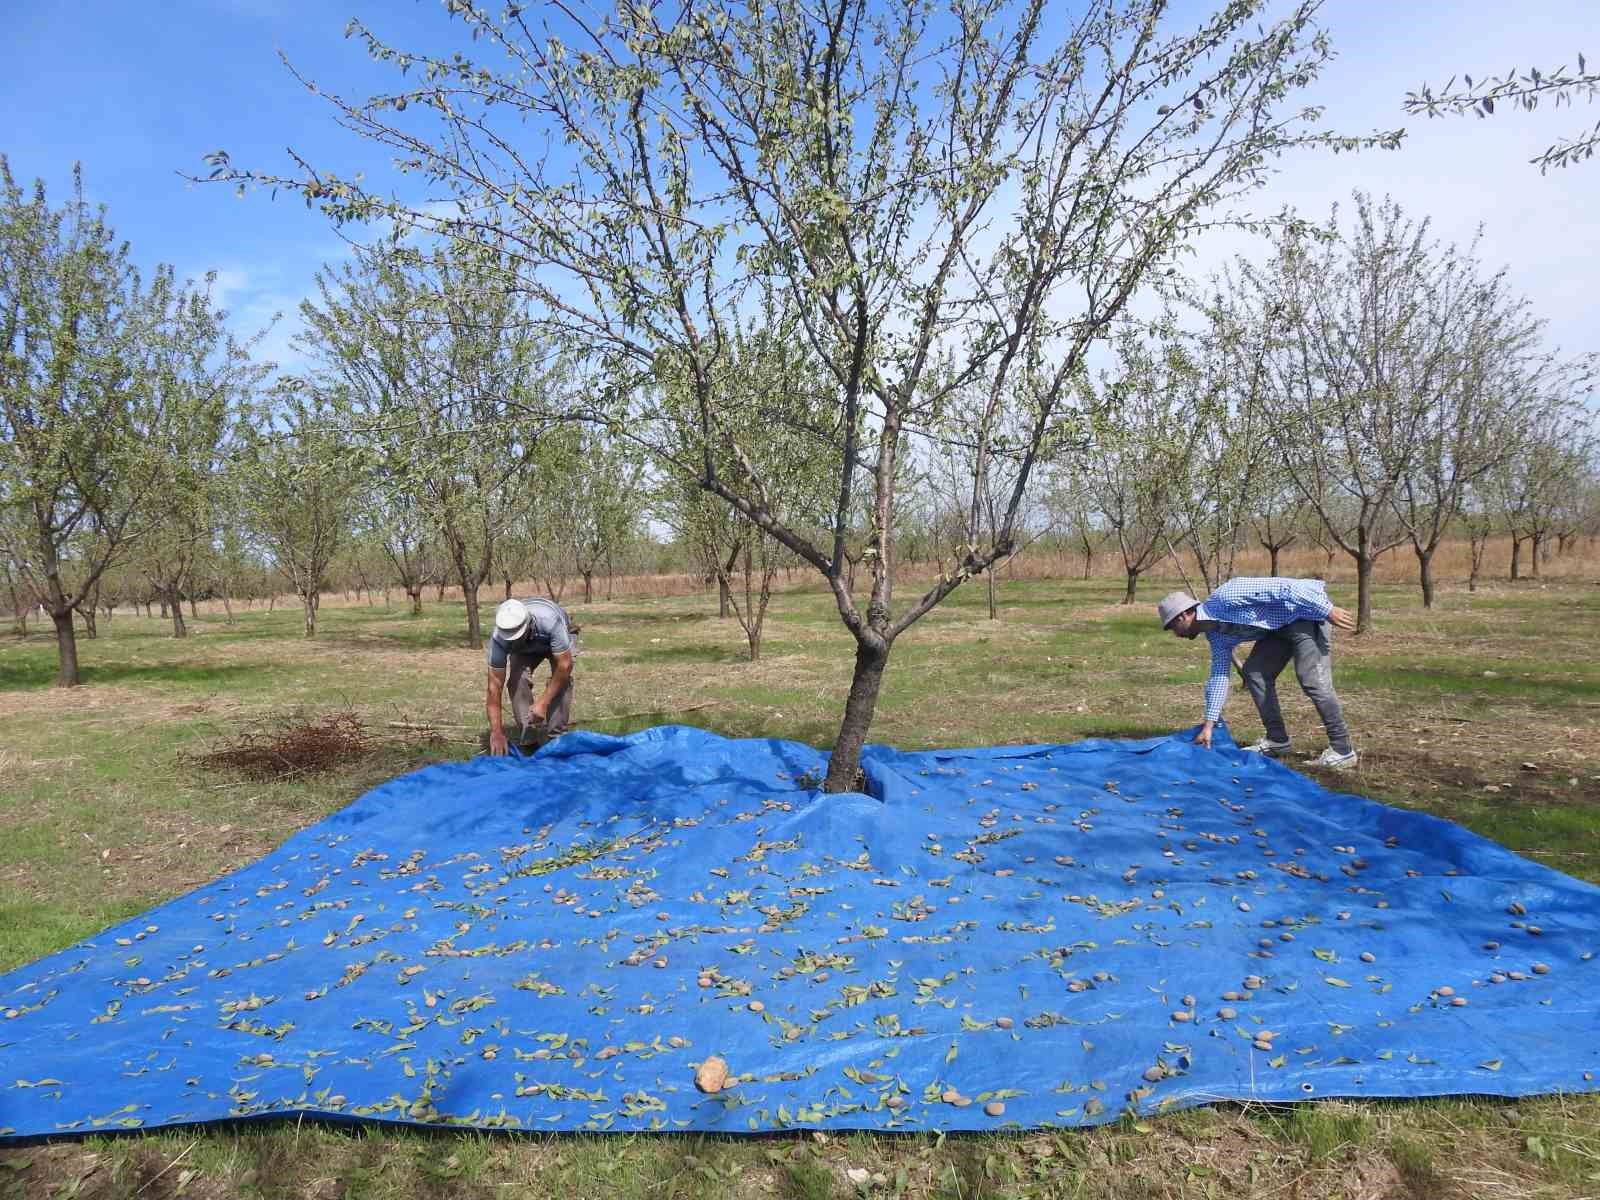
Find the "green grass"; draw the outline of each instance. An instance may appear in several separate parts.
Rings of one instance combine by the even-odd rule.
[[[384,779],[432,761],[473,754],[482,708],[483,653],[465,647],[462,605],[428,603],[423,613],[328,602],[315,641],[304,640],[297,608],[201,613],[188,640],[173,640],[167,622],[121,614],[79,645],[87,687],[59,693],[52,635],[0,640],[0,969],[37,958],[252,860]],[[0,1195],[409,1197],[414,1196],[855,1197],[851,1167],[883,1177],[868,1193],[896,1197],[1100,1197],[1316,1194],[1475,1195],[1493,1180],[1506,1195],[1584,1196],[1600,1192],[1600,1102],[1587,1098],[1211,1108],[1084,1132],[959,1137],[613,1138],[432,1134],[308,1124],[248,1126],[35,1146],[0,1154]],[[1380,588],[1377,635],[1337,641],[1335,674],[1364,763],[1332,784],[1459,822],[1548,866],[1600,881],[1600,599],[1590,587],[1554,584],[1443,593],[1435,611],[1422,610],[1412,588]],[[983,588],[962,590],[895,646],[871,737],[907,748],[1153,736],[1196,722],[1206,650],[1160,634],[1148,603],[1179,580],[1146,579],[1138,607],[1120,608],[1118,580],[1002,582],[999,620],[989,621]],[[715,618],[715,594],[571,606],[584,627],[577,679],[579,722],[613,734],[676,721],[735,735],[831,742],[849,680],[852,646],[826,594],[805,590],[775,597],[761,662],[750,664],[738,623]],[[198,768],[192,757],[241,731],[350,708],[384,741],[335,774],[262,784]],[[1304,751],[1321,747],[1313,712],[1286,674],[1284,706]],[[460,727],[432,745],[388,725],[420,720]],[[1248,699],[1237,687],[1228,712],[1239,738],[1257,733]]]

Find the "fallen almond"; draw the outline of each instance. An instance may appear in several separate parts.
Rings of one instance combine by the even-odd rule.
[[[728,1065],[721,1057],[712,1056],[701,1063],[694,1073],[694,1083],[700,1091],[711,1094],[721,1091],[728,1079]]]

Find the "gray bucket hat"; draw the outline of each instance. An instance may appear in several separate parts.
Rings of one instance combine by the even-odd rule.
[[[1175,619],[1184,613],[1198,606],[1199,602],[1184,591],[1178,590],[1169,594],[1158,603],[1158,617],[1164,630],[1168,628]]]

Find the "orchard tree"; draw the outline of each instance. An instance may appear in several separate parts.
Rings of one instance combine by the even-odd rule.
[[[1175,555],[1174,540],[1183,533],[1179,515],[1189,507],[1195,483],[1196,457],[1205,424],[1193,405],[1196,393],[1195,364],[1179,341],[1171,338],[1154,339],[1131,329],[1118,337],[1118,366],[1103,377],[1094,443],[1087,453],[1086,487],[1122,557],[1126,584],[1122,604],[1135,603],[1139,577],[1167,555]]]
[[[152,324],[143,344],[146,386],[163,415],[147,443],[153,476],[150,520],[130,549],[136,564],[170,612],[175,638],[187,636],[181,601],[198,590],[201,565],[219,532],[226,463],[234,422],[271,367],[251,362],[247,346],[239,344],[226,328],[227,314],[212,304],[212,275],[197,286],[178,286],[169,267],[157,272],[147,303]]]
[[[1448,260],[1437,281],[1439,291],[1431,301],[1445,330],[1453,362],[1427,408],[1418,429],[1411,464],[1395,493],[1393,505],[1417,558],[1424,607],[1432,607],[1436,595],[1433,556],[1463,510],[1468,487],[1514,455],[1523,428],[1541,419],[1553,393],[1563,395],[1582,373],[1579,364],[1563,362],[1539,347],[1542,323],[1533,318],[1526,301],[1512,294],[1504,271],[1484,279],[1473,257]]]
[[[1553,402],[1524,426],[1514,455],[1488,476],[1486,489],[1492,496],[1502,526],[1512,539],[1508,578],[1514,582],[1526,577],[1539,579],[1547,541],[1562,527],[1563,515],[1573,496],[1581,490],[1593,468],[1598,440],[1595,414],[1575,395],[1552,398]],[[1522,552],[1525,545],[1529,551],[1527,576],[1523,573]]]
[[[483,646],[477,594],[494,569],[496,539],[507,528],[534,487],[560,487],[558,478],[534,480],[527,471],[543,423],[511,416],[562,391],[562,364],[547,360],[548,342],[533,334],[501,254],[467,242],[421,250],[393,242],[360,253],[354,263],[319,275],[319,296],[301,305],[306,328],[298,343],[315,365],[310,378],[343,406],[343,423],[385,486],[391,508],[426,516],[437,535],[450,575],[463,591],[468,646]]]
[[[1411,221],[1392,200],[1377,204],[1357,192],[1348,229],[1336,209],[1316,238],[1294,227],[1278,237],[1274,259],[1264,269],[1243,263],[1240,274],[1253,294],[1257,320],[1273,343],[1268,389],[1275,419],[1267,425],[1282,466],[1336,545],[1355,562],[1358,584],[1358,632],[1372,628],[1372,579],[1377,557],[1408,539],[1395,508],[1444,395],[1457,384],[1459,361],[1449,299],[1460,263],[1430,236],[1427,222]]]
[[[463,26],[461,50],[396,47],[359,21],[350,28],[372,58],[396,68],[396,88],[357,102],[319,86],[342,123],[394,151],[396,167],[454,195],[457,209],[404,204],[368,188],[359,174],[301,161],[291,179],[235,169],[224,154],[213,155],[214,178],[298,190],[337,220],[397,220],[504,249],[519,258],[518,285],[547,322],[571,335],[597,378],[653,380],[663,364],[688,387],[689,406],[650,406],[662,390],[618,385],[607,413],[664,464],[685,471],[823,576],[855,645],[855,668],[825,786],[850,789],[894,641],[964,582],[1012,554],[1036,462],[1053,449],[1088,355],[1154,270],[1163,269],[1190,235],[1229,216],[1231,202],[1265,178],[1277,153],[1310,142],[1352,149],[1363,141],[1309,131],[1320,112],[1293,103],[1332,55],[1313,1],[1238,0],[1184,19],[1163,0],[1092,0],[1069,13],[1037,0],[959,0],[939,12],[913,0],[779,0],[765,6],[624,7],[595,20],[572,8],[448,6]],[[741,453],[718,383],[744,304],[758,286],[785,295],[831,384],[828,420],[810,424],[780,407],[769,419],[793,421],[831,477],[829,511],[804,526],[784,518],[762,474],[724,475],[719,464]],[[966,507],[981,505],[997,429],[1021,428],[1013,484],[988,535],[920,594],[899,600],[890,544],[903,484],[903,436],[943,428],[947,399],[976,382],[987,397],[959,432],[972,446],[976,469]],[[859,557],[872,579],[864,605],[848,588],[850,523],[864,492],[870,517]],[[672,457],[687,410],[702,446],[693,459]]]
[[[51,208],[41,183],[26,194],[0,156],[0,493],[3,552],[51,617],[58,638],[58,686],[80,683],[74,613],[93,631],[95,597],[102,576],[136,544],[195,543],[192,503],[201,477],[215,471],[217,445],[231,405],[253,385],[258,371],[228,334],[206,288],[177,284],[170,268],[160,266],[147,287],[106,222],[105,212],[85,202],[81,175],[75,171],[72,196],[61,208]]]
[[[321,594],[328,585],[329,568],[345,545],[352,527],[361,475],[359,465],[339,427],[337,409],[323,396],[290,377],[275,387],[272,405],[260,407],[242,427],[242,450],[235,460],[241,501],[249,524],[302,604],[305,637],[314,638]]]

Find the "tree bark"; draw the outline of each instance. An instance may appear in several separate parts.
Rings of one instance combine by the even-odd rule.
[[[461,581],[467,617],[468,646],[473,649],[482,649],[481,627],[478,606],[478,583],[464,575]]]
[[[1430,549],[1425,551],[1420,550],[1416,551],[1419,563],[1419,578],[1421,587],[1424,609],[1432,609],[1435,596],[1435,581],[1432,562],[1434,550]]]
[[[422,590],[422,585],[418,584],[414,587],[408,586],[405,590],[411,601],[411,616],[421,616],[423,611]]]
[[[1128,605],[1135,603],[1137,585],[1140,571],[1134,568],[1128,568],[1126,572],[1127,577],[1125,594],[1122,603]]]
[[[1541,560],[1549,558],[1544,546],[1545,534],[1536,532],[1531,536],[1530,569],[1530,578],[1537,580],[1541,578]]]
[[[75,687],[81,684],[72,609],[59,612],[51,611],[51,617],[55,628],[58,645],[58,672],[56,687]]]
[[[717,576],[719,595],[719,619],[726,619],[732,614],[731,597],[728,580],[737,563],[743,544],[743,539],[736,541],[722,570]]]
[[[92,641],[97,638],[97,624],[95,610],[88,606],[79,606],[78,615],[83,619],[85,636]]]
[[[1358,634],[1368,632],[1372,627],[1372,581],[1375,562],[1373,556],[1363,551],[1355,556],[1357,565],[1358,583],[1358,613],[1356,630]]]
[[[995,576],[993,568],[986,572],[987,586],[988,618],[993,621],[998,619],[997,610]]]
[[[1521,577],[1520,566],[1523,538],[1513,533],[1512,538],[1512,552],[1509,577],[1512,582],[1518,581]]]
[[[584,590],[583,602],[586,604],[592,602],[593,594],[593,570],[581,572],[583,580]]]
[[[169,589],[168,598],[162,603],[170,612],[173,625],[173,637],[178,638],[183,638],[187,636],[187,630],[182,610],[182,599],[175,587]]]
[[[1275,577],[1279,575],[1280,556],[1281,548],[1275,544],[1269,547],[1270,560],[1269,575]]]
[[[889,644],[858,641],[855,666],[840,731],[831,755],[824,791],[834,793],[855,790],[860,767],[860,755],[867,731],[872,721],[890,649]]]
[[[1468,585],[1469,592],[1475,592],[1483,560],[1487,542],[1487,534],[1481,537],[1474,535],[1470,535],[1470,554],[1471,558]]]
[[[305,637],[309,639],[314,638],[316,634],[316,625],[319,594],[315,590],[302,594],[302,599],[304,615]]]
[[[198,620],[196,597],[191,593],[188,598],[189,602],[191,619]]]

